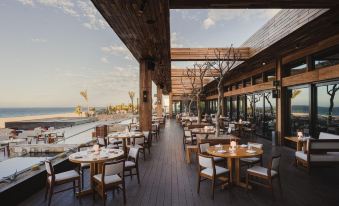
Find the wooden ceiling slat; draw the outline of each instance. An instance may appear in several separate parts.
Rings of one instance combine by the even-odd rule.
[[[222,55],[226,54],[229,50],[229,48],[171,48],[171,60],[174,61],[205,61],[206,59],[211,60],[215,60],[216,58],[215,51],[220,51]],[[250,48],[248,47],[245,47],[241,48],[234,48],[234,50],[238,55],[236,56],[240,55],[240,59],[238,58],[240,60],[245,60],[249,58],[250,58]],[[230,59],[232,59],[232,55],[230,55]]]

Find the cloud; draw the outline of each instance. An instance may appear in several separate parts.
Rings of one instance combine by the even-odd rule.
[[[107,58],[105,57],[103,57],[99,60],[103,63],[108,64],[109,62]]]
[[[172,32],[171,35],[171,47],[174,48],[179,48],[183,47],[183,44],[179,43],[180,40],[178,39],[181,39],[177,33],[176,32]]]
[[[41,43],[46,43],[47,41],[47,39],[41,38],[35,38],[31,39],[32,42]]]
[[[60,10],[66,14],[79,19],[82,21],[82,25],[87,28],[92,30],[96,30],[109,28],[108,24],[107,23],[102,17],[94,6],[90,1],[91,0],[76,0],[78,1],[72,0],[16,0],[19,2],[24,5],[35,6],[39,5],[54,8],[56,8]]]
[[[214,26],[219,22],[224,22],[233,20],[246,21],[253,19],[269,19],[271,18],[281,10],[279,9],[228,9],[220,9],[216,10],[208,10],[207,18],[205,18],[202,24],[203,28],[208,29]]]
[[[133,56],[132,55],[125,45],[119,45],[111,44],[113,45],[105,46],[101,47],[101,51],[106,55],[121,56],[122,56],[127,60],[133,60]]]
[[[24,5],[34,6],[34,4],[33,0],[17,0]]]

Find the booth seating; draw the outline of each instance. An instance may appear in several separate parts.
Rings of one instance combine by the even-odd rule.
[[[305,151],[296,151],[295,156],[296,164],[297,166],[301,164],[307,168],[308,172],[310,172],[311,167],[317,165],[330,165],[339,163],[339,135],[335,135],[327,133],[321,132],[318,139],[308,139],[306,143],[307,145]]]

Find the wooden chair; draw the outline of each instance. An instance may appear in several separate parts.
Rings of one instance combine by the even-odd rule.
[[[241,158],[240,159],[240,160],[243,164],[248,166],[249,167],[250,167],[258,163],[260,163],[261,166],[263,166],[262,155],[261,155],[258,157]],[[257,143],[248,142],[248,146],[254,147],[258,149],[262,149],[263,148],[263,144]]]
[[[145,139],[145,146],[144,144],[145,149],[147,149],[149,153],[150,154],[151,154],[152,140],[152,135],[149,131],[145,131],[143,132]]]
[[[249,183],[250,183],[265,187],[271,190],[272,191],[272,195],[274,196],[273,189],[272,180],[276,178],[278,180],[280,191],[281,193],[281,186],[279,168],[281,156],[280,154],[272,156],[268,166],[268,168],[263,167],[259,166],[254,166],[248,169],[247,168],[246,183],[246,190],[248,190],[248,187]],[[264,183],[256,180],[260,179],[264,181]],[[256,177],[252,179],[251,178],[251,177]]]
[[[4,158],[6,154],[6,147],[4,146],[0,146],[0,151],[3,151]]]
[[[186,144],[191,144],[191,145],[195,144],[196,140],[197,140],[196,137],[194,137],[191,131],[192,130],[189,130],[185,128],[184,127],[183,138],[184,150],[186,146]]]
[[[159,125],[157,124],[152,124],[152,130],[151,133],[153,138],[154,136],[157,141],[159,137]]]
[[[106,149],[107,145],[107,141],[105,137],[97,136],[97,144],[101,147],[105,147]]]
[[[206,143],[199,143],[198,145],[199,153],[205,155],[207,155],[208,157],[207,150],[210,145],[210,143],[208,142]],[[221,162],[225,163],[226,166],[226,162],[224,158],[220,157],[218,157],[212,156],[215,163],[219,163]]]
[[[49,161],[45,161],[45,163],[47,174],[46,186],[45,201],[47,198],[47,194],[48,196],[48,206],[51,204],[52,195],[56,193],[62,192],[68,190],[73,189],[74,195],[77,187],[80,192],[80,177],[78,172],[74,170],[72,170],[56,174],[54,173],[54,169],[51,162],[48,160]],[[73,182],[73,187],[68,188],[58,191],[55,192],[54,189],[55,186],[65,184]],[[75,182],[77,181],[77,186],[76,186]]]
[[[125,178],[126,176],[130,176],[132,180],[132,176],[136,175],[138,180],[138,184],[140,184],[139,170],[138,166],[139,152],[139,148],[132,148],[134,147],[130,148],[127,159],[125,162],[125,167],[124,172],[129,172],[129,174],[124,174]],[[135,173],[133,173],[133,170],[135,170]]]
[[[200,182],[206,180],[206,179],[210,179],[212,183],[212,199],[214,199],[214,192],[216,184],[217,179],[221,180],[221,183],[218,185],[222,185],[229,184],[230,177],[230,173],[228,169],[218,166],[216,166],[213,157],[204,155],[202,154],[198,154],[198,160],[199,164],[198,169],[198,185],[197,192],[199,195],[200,189]],[[203,178],[205,179],[200,179]]]
[[[131,145],[127,145],[127,146],[129,149],[134,147],[139,149],[140,152],[143,153],[144,160],[146,160],[146,156],[145,147],[146,149],[145,137],[133,137],[132,140]]]
[[[254,134],[255,136],[256,128],[256,124],[251,124],[250,127],[244,127],[243,130],[246,135],[246,136],[250,136],[251,139],[253,139]]]
[[[94,186],[93,199],[95,199],[95,192],[97,192],[104,200],[104,205],[106,205],[106,201],[107,195],[106,191],[111,190],[117,189],[121,189],[123,192],[124,203],[126,203],[125,184],[124,178],[124,174],[125,160],[118,160],[120,161],[109,162],[105,162],[102,166],[102,173],[100,174],[94,175],[92,178]]]

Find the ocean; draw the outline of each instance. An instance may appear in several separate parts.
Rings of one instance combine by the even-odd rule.
[[[74,112],[75,108],[73,107],[34,107],[30,108],[0,108],[0,118],[13,117],[31,116],[40,115],[58,114],[63,113],[70,113]]]

